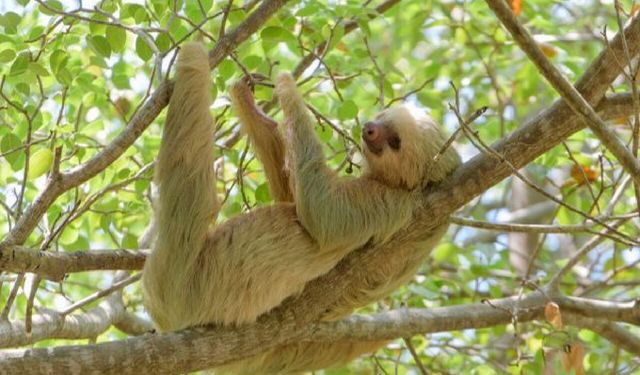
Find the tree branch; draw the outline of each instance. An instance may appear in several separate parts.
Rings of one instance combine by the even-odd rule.
[[[125,309],[122,299],[121,291],[116,291],[94,308],[85,313],[75,314],[64,316],[54,312],[44,312],[33,317],[31,333],[27,334],[25,330],[25,321],[0,322],[0,347],[12,347],[30,345],[36,342],[47,339],[85,339],[94,338],[106,331],[112,324],[119,321],[125,313]],[[0,363],[0,373],[6,373],[2,363]]]
[[[18,273],[25,272],[31,272],[53,281],[60,281],[68,273],[101,270],[137,270],[142,269],[148,250],[133,251],[124,249],[106,250],[93,250],[74,252],[58,252],[40,251],[17,245],[11,245],[3,248],[0,254],[0,270]]]
[[[486,0],[487,3],[511,34],[520,47],[529,57],[549,83],[558,91],[568,106],[581,117],[586,124],[601,141],[616,157],[621,163],[623,167],[633,178],[636,184],[640,185],[640,162],[617,136],[604,122],[597,114],[591,105],[546,57],[531,35],[518,21],[508,5],[504,0]]]
[[[66,373],[74,369],[88,374],[93,371],[103,374],[133,374],[180,373],[209,368],[251,355],[275,346],[293,342],[308,341],[362,340],[369,341],[388,340],[420,334],[482,328],[511,323],[516,318],[519,323],[542,318],[544,308],[549,300],[541,291],[525,295],[493,300],[489,303],[481,303],[424,309],[398,309],[371,316],[354,315],[342,321],[317,323],[301,326],[290,320],[242,326],[238,328],[224,327],[212,329],[198,328],[163,334],[149,335],[121,341],[89,345],[17,350],[0,352],[0,373],[21,373],[28,369],[31,374],[47,373],[51,368],[60,373]],[[607,316],[601,317],[592,311],[600,302],[591,300],[582,300],[579,305],[572,305],[571,299],[566,297],[552,298],[567,315],[570,321],[579,324],[596,321],[600,324],[586,327],[603,332],[615,342],[625,342],[624,348],[640,355],[637,337],[619,331],[618,326],[609,322],[618,317],[625,317],[629,308],[623,304],[607,306]]]

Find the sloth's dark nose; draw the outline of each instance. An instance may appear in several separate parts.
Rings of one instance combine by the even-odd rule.
[[[363,138],[368,141],[373,141],[377,140],[380,136],[382,132],[381,129],[381,125],[374,122],[368,122],[364,124],[364,127]]]

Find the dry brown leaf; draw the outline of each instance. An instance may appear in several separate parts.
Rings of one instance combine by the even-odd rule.
[[[545,312],[545,319],[556,329],[562,329],[563,327],[561,316],[560,308],[556,303],[552,302],[548,302],[545,307],[544,314]]]
[[[569,345],[567,345],[566,349],[563,353],[562,358],[563,366],[564,370],[568,372],[573,368],[575,375],[584,375],[585,371],[583,365],[583,359],[585,354],[585,350],[583,345],[579,342],[574,342]]]
[[[592,166],[584,165],[579,166],[574,164],[572,165],[570,174],[574,181],[579,185],[583,185],[586,181],[591,182],[597,181],[598,177],[598,170],[591,167]]]

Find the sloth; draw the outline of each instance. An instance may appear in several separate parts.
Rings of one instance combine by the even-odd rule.
[[[233,105],[264,169],[271,193],[276,202],[272,206],[260,207],[213,226],[220,206],[215,191],[213,121],[209,111],[211,84],[207,54],[200,44],[190,43],[182,46],[177,63],[174,89],[171,97],[155,173],[158,195],[155,213],[157,233],[152,252],[145,263],[142,280],[145,307],[160,332],[210,324],[239,325],[251,323],[289,297],[298,295],[308,282],[328,272],[349,253],[363,246],[384,244],[397,232],[409,224],[423,188],[442,179],[460,163],[458,154],[449,147],[435,163],[434,158],[445,142],[445,137],[431,118],[402,106],[388,108],[363,126],[363,154],[366,162],[364,174],[357,178],[339,176],[327,166],[321,144],[314,131],[314,121],[291,75],[282,73],[276,80],[274,88],[284,115],[283,130],[256,106],[250,89],[245,81],[238,82],[229,90]],[[216,369],[216,373],[255,374],[295,373],[342,364],[361,354],[375,350],[385,342],[309,342],[287,345]],[[409,280],[447,228],[443,224],[426,241],[401,244],[412,256],[392,260],[367,280],[370,290],[348,290],[338,305],[330,307],[324,319],[337,319],[390,293],[393,289]]]

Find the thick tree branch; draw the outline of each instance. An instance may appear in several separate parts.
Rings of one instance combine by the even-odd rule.
[[[114,162],[140,135],[157,116],[168,103],[172,90],[173,85],[171,81],[164,81],[158,88],[141,109],[135,115],[120,134],[107,146],[87,162],[73,169],[50,178],[44,188],[20,218],[9,234],[0,244],[1,249],[4,245],[23,244],[49,206],[64,192],[81,184],[99,173]],[[217,66],[236,46],[244,41],[261,26],[280,8],[289,0],[265,0],[254,12],[235,29],[220,39],[209,55],[210,68]]]
[[[55,338],[60,339],[87,339],[94,338],[106,331],[109,327],[120,320],[126,314],[120,290],[112,294],[97,306],[85,313],[74,314],[65,316],[54,312],[44,312],[32,318],[32,329],[31,334],[26,334],[24,321],[17,321],[0,323],[0,347],[12,347],[29,345],[42,340]],[[2,365],[0,362],[0,373],[5,373]]]
[[[11,245],[3,248],[0,254],[0,270],[18,273],[25,272],[35,273],[50,280],[59,281],[68,273],[101,270],[137,270],[142,269],[148,250],[135,251],[122,249],[106,250],[94,250],[74,252],[45,252],[16,245]]]
[[[91,345],[19,350],[0,352],[0,373],[20,373],[26,369],[32,374],[46,373],[50,369],[66,374],[73,369],[86,373],[94,371],[104,374],[130,374],[181,373],[212,367],[253,354],[272,346],[301,341],[370,340],[388,340],[420,334],[489,327],[501,324],[509,324],[516,318],[519,323],[542,318],[544,308],[549,299],[539,291],[521,297],[512,297],[494,300],[489,303],[481,303],[425,309],[406,309],[394,310],[371,316],[352,316],[342,321],[310,324],[302,327],[291,320],[244,326],[239,328],[191,329],[166,334],[148,335],[123,341]],[[571,305],[570,299],[558,297],[553,299],[573,322],[583,324],[598,316],[600,324],[587,328],[601,331],[610,330],[609,336],[617,342],[626,341],[624,348],[640,355],[637,345],[638,338],[630,334],[624,335],[615,331],[618,326],[610,323],[614,317],[625,317],[629,309],[623,304],[608,306],[609,317],[602,318],[592,312],[598,301],[582,300],[580,306]]]
[[[571,312],[587,317],[600,319],[604,321],[618,321],[640,326],[640,305],[637,301],[619,302],[604,300],[599,300],[568,296],[552,297],[554,301],[560,305],[562,309]]]
[[[529,57],[549,83],[559,92],[568,106],[577,113],[601,141],[616,157],[621,163],[623,167],[633,178],[636,184],[640,185],[640,162],[617,136],[614,131],[610,129],[598,115],[590,104],[547,58],[527,30],[519,23],[511,9],[504,0],[486,0],[487,3],[511,34],[520,47]]]

